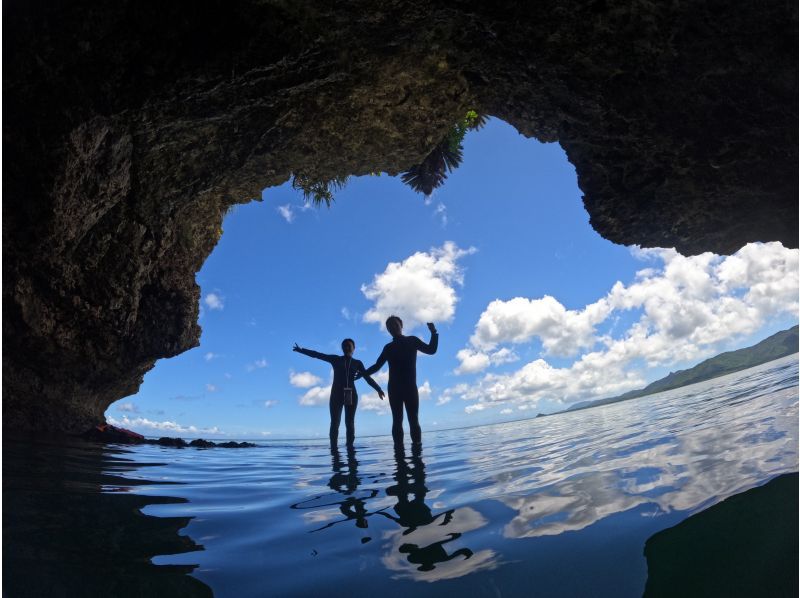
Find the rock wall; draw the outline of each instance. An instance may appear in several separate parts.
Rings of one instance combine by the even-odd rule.
[[[198,344],[198,289],[193,277],[218,240],[225,211],[300,172],[321,178],[378,171],[396,174],[421,160],[454,122],[470,108],[506,120],[528,137],[561,143],[575,167],[593,228],[615,243],[676,247],[684,253],[731,253],[748,242],[776,240],[797,248],[797,17],[795,4],[773,0],[764,3],[615,1],[468,2],[235,0],[200,2],[10,0],[4,4],[3,417],[4,428],[44,428],[78,432],[102,421],[107,404],[135,392],[157,359],[176,355]]]

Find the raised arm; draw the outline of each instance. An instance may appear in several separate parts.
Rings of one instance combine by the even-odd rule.
[[[431,341],[427,344],[423,343],[418,337],[414,337],[416,340],[416,348],[421,352],[430,355],[436,354],[438,347],[438,342],[439,336],[433,323],[428,323],[428,327],[431,333]]]
[[[383,367],[387,360],[386,351],[386,347],[384,347],[375,364],[365,370],[364,376],[370,376],[375,373]]]
[[[325,354],[315,351],[309,349],[301,348],[295,343],[293,351],[303,354],[307,356],[325,361],[329,363],[333,363],[337,356],[329,354]]]

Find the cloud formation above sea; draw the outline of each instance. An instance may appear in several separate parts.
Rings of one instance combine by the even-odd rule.
[[[457,289],[463,285],[464,271],[459,260],[477,251],[472,247],[463,249],[448,240],[440,247],[435,247],[426,252],[417,252],[400,262],[390,262],[382,273],[376,274],[371,283],[362,285],[361,290],[364,296],[374,304],[363,316],[364,321],[382,324],[389,315],[397,315],[403,319],[405,331],[409,331],[419,324],[427,322],[448,322],[453,319],[458,298]]]
[[[552,296],[499,299],[490,302],[479,317],[467,347],[458,352],[456,374],[473,375],[515,359],[517,350],[541,343],[541,356],[510,372],[484,374],[471,384],[460,384],[445,390],[439,400],[441,405],[456,397],[471,402],[465,409],[469,413],[495,406],[535,409],[544,398],[568,404],[580,400],[610,396],[645,385],[645,368],[692,363],[716,354],[727,341],[753,334],[773,318],[798,315],[798,249],[787,249],[778,243],[751,243],[729,257],[708,253],[687,257],[671,249],[631,249],[635,256],[651,264],[637,272],[633,283],[616,282],[604,297],[579,309],[568,309]],[[622,316],[633,320],[626,329],[613,335],[607,325]],[[574,358],[571,366],[553,367],[552,358]]]

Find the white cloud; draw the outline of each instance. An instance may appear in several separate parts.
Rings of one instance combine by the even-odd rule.
[[[389,315],[397,315],[403,319],[406,330],[410,330],[420,323],[450,321],[453,317],[458,299],[454,286],[463,284],[463,271],[458,262],[460,258],[475,252],[475,248],[461,249],[449,241],[439,248],[433,248],[428,252],[417,252],[403,261],[390,263],[382,273],[376,275],[370,285],[362,285],[361,292],[375,304],[363,317],[364,321],[382,324]]]
[[[370,392],[359,396],[358,410],[372,411],[380,415],[386,415],[390,413],[390,409],[388,399],[381,400],[375,392]]]
[[[461,364],[453,371],[457,374],[467,374],[476,373],[485,369],[491,365],[498,365],[518,361],[519,358],[514,351],[506,347],[504,347],[495,351],[487,353],[467,348],[459,351],[456,356]]]
[[[264,407],[267,408],[271,408],[277,405],[280,402],[277,400],[266,400],[264,403]]]
[[[204,356],[204,361],[209,362],[221,356],[212,352],[207,352]]]
[[[346,307],[342,307],[341,310],[342,317],[347,320],[351,320],[351,314],[348,308]]]
[[[456,356],[461,364],[456,368],[455,373],[460,374],[467,374],[479,372],[490,366],[490,360],[488,354],[470,349],[463,349],[458,351]]]
[[[300,388],[309,388],[318,385],[322,382],[322,379],[310,372],[295,372],[290,369],[289,376],[290,385]]]
[[[718,256],[708,253],[688,258],[666,249],[631,250],[642,259],[661,262],[661,266],[642,269],[629,286],[617,281],[604,297],[580,310],[568,310],[551,296],[538,299],[517,298],[507,301],[493,300],[480,317],[469,346],[458,352],[458,373],[475,373],[512,357],[501,344],[521,344],[539,337],[545,355],[580,355],[570,366],[554,367],[542,358],[531,361],[516,371],[504,375],[486,374],[476,383],[444,390],[443,399],[457,397],[474,402],[466,411],[479,411],[491,404],[514,403],[520,408],[534,408],[542,401],[566,403],[618,394],[646,384],[642,367],[688,365],[719,352],[731,340],[753,334],[772,318],[788,315],[798,317],[798,251],[783,248],[779,243],[750,244],[731,256]],[[631,312],[637,319],[618,335],[598,333],[597,328],[614,313]],[[492,348],[498,363],[492,363]]]
[[[385,391],[388,380],[389,377],[387,369],[384,369],[371,376],[373,380],[383,387]]]
[[[505,415],[513,413],[513,410],[509,408],[505,408],[501,410],[500,413]]]
[[[453,387],[446,388],[437,400],[436,405],[439,406],[449,403],[454,397],[462,397],[469,391],[469,385],[465,383],[460,383]]]
[[[447,209],[446,205],[442,202],[438,202],[436,206],[433,211],[433,216],[439,218],[441,226],[444,228],[447,226],[448,222]]]
[[[206,434],[224,435],[224,432],[217,427],[203,428],[199,428],[193,425],[186,426],[170,421],[154,421],[141,417],[131,419],[126,415],[120,421],[112,417],[107,418],[109,423],[116,426],[127,428],[161,432],[170,432],[180,434],[195,434],[199,433]]]
[[[299,399],[299,404],[303,406],[314,406],[327,405],[330,399],[331,385],[326,386],[316,386],[309,388],[305,394]]]
[[[213,292],[207,294],[204,298],[204,302],[207,307],[212,310],[224,310],[224,298],[218,294]]]
[[[431,399],[432,393],[432,389],[430,384],[427,379],[422,385],[418,387],[418,393],[420,400],[427,400]]]
[[[215,392],[219,390],[217,386],[213,384],[209,383],[208,382],[205,386],[207,392],[211,393]]]
[[[248,364],[245,366],[247,371],[251,372],[257,369],[262,369],[267,367],[269,362],[264,358],[255,360],[253,363]]]
[[[116,406],[117,410],[121,412],[134,413],[138,413],[139,411],[138,407],[134,404],[130,402],[126,402],[128,403],[123,403]]]
[[[531,299],[517,297],[507,301],[499,300],[492,301],[481,315],[470,341],[474,347],[485,350],[494,349],[499,343],[525,343],[536,337],[540,337],[547,354],[566,356],[574,355],[580,349],[592,346],[595,342],[594,327],[605,319],[612,310],[607,301],[602,300],[588,306],[580,311],[568,310],[554,298],[547,295],[539,299]]]
[[[291,204],[287,204],[276,207],[276,211],[287,221],[285,222],[290,223],[295,219],[295,215]]]

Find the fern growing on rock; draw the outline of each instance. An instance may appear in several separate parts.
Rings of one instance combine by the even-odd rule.
[[[477,130],[485,125],[487,118],[470,109],[463,119],[451,127],[444,138],[425,158],[420,164],[412,166],[409,170],[401,175],[401,180],[415,191],[428,196],[445,182],[448,173],[456,169],[461,163],[463,159],[463,140],[468,130]]]
[[[292,185],[293,189],[301,191],[305,201],[319,207],[324,203],[328,208],[335,199],[334,193],[344,188],[348,182],[349,176],[337,176],[330,179],[317,179],[301,173],[294,173],[292,181]]]

